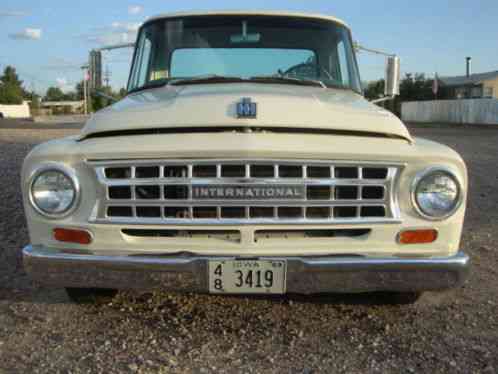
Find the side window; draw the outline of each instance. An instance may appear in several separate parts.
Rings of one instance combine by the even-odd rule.
[[[345,45],[343,40],[342,40],[338,43],[337,48],[337,53],[338,59],[339,69],[338,69],[340,74],[339,78],[341,79],[341,83],[346,86],[350,85],[350,81],[349,76],[350,78],[349,66],[347,58],[347,53]]]
[[[140,65],[140,70],[138,76],[138,85],[140,86],[144,85],[148,80],[149,82],[149,73],[151,54],[151,43],[150,39],[146,38],[144,41],[142,57]]]
[[[129,90],[144,85],[149,79],[149,71],[151,56],[152,47],[151,42],[149,38],[145,32],[141,36],[138,45],[134,63],[134,68],[132,76],[130,81],[130,85]]]

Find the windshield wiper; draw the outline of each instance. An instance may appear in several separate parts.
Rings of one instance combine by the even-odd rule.
[[[168,83],[168,85],[179,85],[192,84],[213,83],[231,83],[246,82],[246,80],[242,78],[238,77],[224,76],[212,74],[212,75],[199,76],[195,77],[171,79]]]
[[[277,76],[272,75],[268,76],[256,76],[249,78],[249,81],[259,82],[276,83],[282,83],[295,84],[311,86],[319,86],[323,88],[327,88],[327,85],[323,82],[319,80],[310,79],[306,78],[298,78],[283,76]]]
[[[136,88],[129,91],[128,94],[141,91],[148,89],[162,87],[166,85],[185,85],[192,84],[215,83],[238,83],[242,82],[269,83],[278,83],[293,84],[311,86],[319,86],[323,88],[327,88],[331,87],[343,89],[350,89],[340,85],[327,85],[323,82],[324,81],[306,78],[299,78],[280,75],[254,76],[247,79],[234,76],[225,76],[210,74],[211,75],[183,78],[166,78],[148,82],[142,86]]]
[[[185,78],[175,78],[169,79],[165,78],[157,80],[151,81],[141,86],[136,88],[129,91],[128,94],[148,89],[162,87],[166,85],[183,85],[190,84],[213,83],[227,83],[248,82],[244,79],[239,77],[234,77],[215,75],[208,75],[204,76],[201,76]]]

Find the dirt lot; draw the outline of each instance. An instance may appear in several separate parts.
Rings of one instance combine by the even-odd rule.
[[[2,120],[0,130],[0,372],[78,372],[249,373],[311,373],[324,372],[363,373],[367,372],[394,373],[405,372],[498,373],[498,248],[494,240],[498,229],[498,129],[478,127],[418,126],[411,128],[415,134],[445,143],[458,150],[468,163],[471,184],[468,210],[462,248],[472,257],[473,269],[467,284],[460,289],[441,294],[425,294],[420,302],[411,306],[380,305],[377,295],[268,298],[221,297],[156,293],[134,294],[121,292],[109,305],[83,306],[70,303],[62,289],[46,289],[30,282],[23,271],[20,259],[20,249],[29,242],[21,204],[19,173],[24,156],[38,142],[75,133],[74,124],[59,128],[28,123],[18,124]]]

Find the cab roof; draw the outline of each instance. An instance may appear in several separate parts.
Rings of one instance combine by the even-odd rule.
[[[274,11],[252,10],[213,10],[211,11],[190,11],[180,12],[166,13],[151,17],[144,22],[146,23],[157,20],[171,18],[195,16],[241,16],[245,15],[250,16],[264,16],[287,17],[294,17],[314,19],[331,21],[340,24],[349,29],[349,26],[343,21],[333,16],[301,12],[283,11]]]

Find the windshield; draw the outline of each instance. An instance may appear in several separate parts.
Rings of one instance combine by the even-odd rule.
[[[290,84],[308,80],[318,82],[323,86],[350,89],[361,93],[359,77],[351,43],[350,31],[345,27],[332,21],[304,18],[268,16],[192,16],[186,17],[156,20],[145,25],[139,34],[128,87],[129,91],[180,81],[184,84],[191,80],[206,79],[206,83],[230,82],[226,79],[218,80],[212,78],[232,78],[235,83],[242,79],[259,83],[278,82]]]

